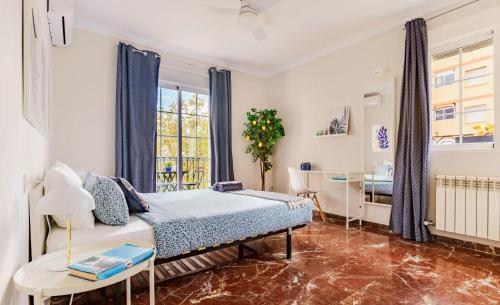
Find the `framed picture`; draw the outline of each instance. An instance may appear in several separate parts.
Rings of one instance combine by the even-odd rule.
[[[347,135],[348,134],[349,126],[350,106],[345,106],[343,107],[338,107],[334,109],[330,122],[328,132],[329,130],[329,134]]]
[[[372,127],[372,148],[373,152],[380,152],[388,150],[391,146],[387,128],[381,124],[374,124]]]
[[[48,135],[48,118],[49,86],[49,59],[50,37],[48,27],[46,12],[46,8],[47,2],[40,0],[23,0],[23,115],[40,133],[47,137]]]

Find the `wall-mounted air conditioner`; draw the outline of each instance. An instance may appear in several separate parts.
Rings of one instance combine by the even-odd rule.
[[[376,107],[381,105],[382,103],[382,95],[379,93],[368,93],[364,95],[364,107]]]
[[[73,0],[48,0],[48,16],[49,28],[51,37],[52,45],[57,46],[61,46],[65,47],[71,44],[73,38],[74,16],[74,9]]]

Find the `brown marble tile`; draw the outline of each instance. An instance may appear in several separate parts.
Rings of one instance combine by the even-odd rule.
[[[353,227],[347,233],[343,226],[334,223],[322,224],[316,222],[309,227],[296,231],[293,237],[293,259],[289,263],[285,258],[284,249],[285,245],[284,236],[271,237],[265,240],[262,248],[263,256],[238,261],[216,269],[165,282],[156,286],[156,304],[215,304],[389,304],[500,304],[500,260],[491,254],[475,252],[452,245],[431,243],[421,244],[402,239],[395,235],[375,233],[363,228]],[[148,290],[133,291],[133,304],[148,304]],[[91,304],[113,304],[113,298],[100,298]]]
[[[433,235],[433,242],[442,244],[446,246],[450,246],[467,249],[489,254],[500,255],[500,248],[474,242],[470,242],[438,235]],[[391,229],[390,231],[389,226],[370,222],[366,221],[363,221],[363,227],[360,229],[380,234],[392,234]],[[345,225],[345,217],[333,214],[325,213],[327,221],[331,223],[340,224]],[[313,214],[316,220],[320,220],[319,212],[313,210]]]

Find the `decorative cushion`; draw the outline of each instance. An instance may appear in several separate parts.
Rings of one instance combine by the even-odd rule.
[[[145,199],[134,188],[125,178],[115,177],[110,177],[118,184],[123,192],[128,206],[129,212],[139,213],[148,212],[149,210],[149,205]]]
[[[96,208],[94,212],[95,217],[104,224],[117,226],[121,225],[125,225],[128,223],[129,217],[128,209],[124,194],[119,185],[110,178],[89,174],[85,180],[84,188],[92,195],[95,201]]]
[[[67,165],[57,160],[53,167],[49,169],[44,179],[45,187],[47,193],[52,190],[64,186],[73,186],[82,187],[82,182],[80,178],[73,169],[72,169]],[[82,229],[87,230],[94,229],[95,223],[95,219],[91,210],[71,217],[71,225],[72,229]],[[59,227],[66,228],[66,215],[51,215],[51,216]],[[71,205],[71,202],[67,203]]]

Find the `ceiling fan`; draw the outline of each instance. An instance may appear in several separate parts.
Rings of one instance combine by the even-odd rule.
[[[240,27],[246,30],[251,31],[255,39],[259,42],[265,40],[267,37],[263,27],[263,21],[260,14],[267,9],[273,6],[281,0],[240,0],[240,9],[236,9],[214,6],[202,6],[206,11],[214,13],[229,14],[237,15]]]

